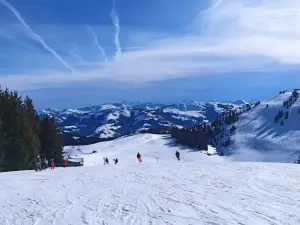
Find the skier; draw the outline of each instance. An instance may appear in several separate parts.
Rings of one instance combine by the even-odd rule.
[[[45,163],[46,165],[45,158],[42,158],[41,163],[42,170],[46,169]]]
[[[140,163],[142,162],[141,154],[138,152],[137,154],[137,158]]]
[[[54,169],[55,165],[53,159],[51,161],[51,169]]]
[[[177,156],[175,157],[179,160],[177,161],[180,161],[180,154],[177,150],[175,154]]]
[[[45,165],[47,169],[49,167],[49,163],[47,159],[45,157]]]
[[[36,159],[36,171],[41,171],[41,160],[39,154]]]
[[[107,164],[106,163],[106,158],[103,158],[103,165]]]
[[[109,164],[109,161],[107,157],[105,159],[105,163],[108,164]]]
[[[41,165],[43,170],[47,169],[46,168],[46,160],[45,156],[42,160],[42,165]]]
[[[118,162],[118,159],[116,159],[118,158],[114,159],[115,164],[119,163]]]
[[[67,167],[68,165],[68,161],[69,160],[65,159],[63,165],[64,163],[64,167]]]

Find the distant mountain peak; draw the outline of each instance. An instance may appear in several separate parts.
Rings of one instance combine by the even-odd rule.
[[[230,102],[233,104],[238,105],[243,105],[250,104],[244,100],[234,100]]]

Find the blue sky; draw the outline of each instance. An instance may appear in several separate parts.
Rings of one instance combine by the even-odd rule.
[[[172,102],[188,99],[205,101],[209,100],[258,99],[272,95],[282,89],[287,89],[299,86],[300,40],[300,2],[296,0],[191,0],[187,1],[177,0],[63,0],[0,0],[0,84],[20,91],[31,96],[38,108],[55,107],[55,108],[78,107],[106,102],[133,101],[149,101]]]

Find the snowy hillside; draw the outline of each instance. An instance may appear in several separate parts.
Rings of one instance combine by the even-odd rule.
[[[133,159],[138,151],[143,152],[143,157],[145,161],[152,162],[157,162],[156,158],[158,157],[160,161],[169,161],[171,156],[172,158],[175,153],[174,149],[174,153],[170,147],[174,145],[174,141],[167,135],[141,134],[130,136],[116,139],[116,140],[98,143],[90,145],[77,147],[78,146],[65,146],[64,148],[65,156],[71,156],[77,158],[84,158],[84,165],[87,166],[103,164],[103,157],[107,157],[112,159],[117,157],[121,159]],[[216,154],[216,150],[210,146],[208,151],[212,154]],[[127,160],[124,162],[129,162],[129,164],[132,164],[131,160]],[[93,153],[94,150],[97,153]]]
[[[72,154],[80,154],[84,155],[86,166],[73,168],[58,168],[41,172],[27,171],[0,173],[0,224],[27,225],[46,225],[51,224],[58,225],[73,224],[82,225],[86,224],[119,225],[127,224],[136,225],[157,224],[190,225],[219,224],[226,225],[243,224],[247,225],[260,224],[282,224],[291,225],[300,224],[300,166],[295,164],[245,163],[230,162],[226,157],[210,156],[171,146],[168,137],[149,134],[142,134],[118,139],[113,141],[100,143],[89,146],[82,146],[80,152],[71,147],[65,147],[66,151]],[[102,157],[119,158],[119,164],[102,165]],[[135,158],[138,150],[141,154],[144,161],[140,166]],[[178,162],[174,156],[175,150],[180,150],[182,161]],[[99,152],[92,154],[88,154],[94,150]]]
[[[300,102],[299,98],[289,109],[283,107],[283,102],[293,94],[289,92],[274,97],[263,102],[258,106],[248,112],[241,115],[238,123],[237,124],[237,131],[235,136],[233,136],[235,143],[232,150],[237,160],[256,161],[264,161],[287,162],[295,161],[299,155],[300,151],[300,116],[299,112],[300,106]],[[284,115],[288,112],[288,117],[286,120],[284,117],[275,123],[274,119],[280,110],[282,110]]]
[[[146,104],[108,104],[83,108],[81,109],[67,109],[63,110],[47,109],[39,112],[40,116],[48,115],[53,116],[57,119],[59,126],[63,132],[69,132],[78,134],[82,136],[90,136],[104,138],[110,138],[117,137],[148,128],[161,128],[176,125],[184,127],[191,127],[199,124],[205,121],[210,121],[215,118],[221,113],[238,107],[242,107],[247,103],[244,101],[235,101],[235,104],[231,103],[218,103],[214,102],[210,103],[203,103],[194,101],[192,102],[186,102],[178,104],[156,104],[152,103]]]

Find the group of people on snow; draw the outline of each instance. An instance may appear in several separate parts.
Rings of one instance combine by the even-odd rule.
[[[49,166],[49,162],[45,156],[42,160],[39,154],[36,159],[36,171],[39,171],[47,169]],[[50,159],[50,165],[51,169],[53,169],[55,168],[54,159]],[[138,152],[136,157],[137,157],[138,162],[141,163],[142,161],[142,157],[140,153]],[[103,159],[103,165],[108,165],[109,163],[109,161],[107,157],[106,157],[104,158]],[[175,155],[178,161],[180,161],[180,154],[177,150],[175,154]],[[68,161],[66,158],[63,163],[63,167],[67,167],[68,165]],[[115,164],[118,164],[119,161],[118,158],[113,159],[113,160]],[[158,161],[158,157],[156,157],[157,163]]]
[[[104,158],[103,159],[103,165],[105,165],[109,164],[109,161],[107,157],[106,157]],[[141,154],[138,152],[137,154],[137,158],[140,163],[142,162]],[[119,161],[118,158],[116,158],[114,159],[113,160],[116,165]]]
[[[109,163],[109,161],[107,157],[103,158],[103,160],[104,164],[102,165],[110,164]],[[114,164],[117,164],[119,160],[117,159],[119,158],[116,158],[112,160],[116,163]]]
[[[138,152],[136,156],[139,163],[143,162],[142,161],[142,157],[140,153]],[[103,158],[103,165],[109,164],[109,161],[107,157]],[[175,155],[178,161],[180,161],[180,154],[177,150],[175,153]],[[114,158],[116,159],[113,159],[116,165],[118,162],[118,158]],[[158,161],[158,157],[156,157],[157,163]]]
[[[36,163],[35,161],[36,167],[36,171],[39,171],[47,169],[49,166],[49,162],[46,157],[45,157],[41,159],[40,155],[39,154],[36,159]],[[54,169],[55,165],[54,163],[54,159],[50,159],[50,165],[51,169]]]
[[[39,154],[36,159],[35,166],[36,164],[36,171],[39,171],[44,170],[48,168],[49,168],[49,164],[50,164],[50,168],[53,169],[55,168],[54,158],[50,159],[50,162],[48,161],[46,157],[42,158],[41,158]],[[63,163],[63,166],[66,167],[68,166],[68,161],[66,158]]]

